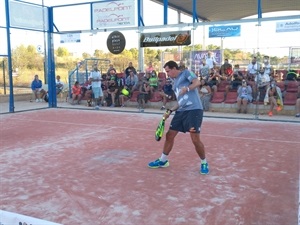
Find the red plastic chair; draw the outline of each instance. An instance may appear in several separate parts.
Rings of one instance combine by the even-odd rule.
[[[139,91],[134,91],[132,94],[131,98],[130,99],[131,102],[137,102],[137,98],[139,93]]]
[[[214,93],[212,98],[211,103],[222,103],[224,100],[224,92],[218,92],[220,91]]]
[[[286,105],[295,105],[296,103],[297,97],[297,93],[295,92],[286,92],[283,100],[283,104]]]
[[[151,98],[151,99],[148,100],[151,102],[158,102],[162,101],[162,96],[161,98],[160,92],[156,91],[157,92],[154,92]]]
[[[228,92],[225,100],[224,103],[231,104],[233,104],[237,102],[237,96],[238,96],[237,92]]]

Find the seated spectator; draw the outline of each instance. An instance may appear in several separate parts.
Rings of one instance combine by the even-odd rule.
[[[232,75],[232,79],[229,86],[228,84],[225,88],[225,97],[226,97],[228,92],[231,90],[237,91],[239,86],[241,86],[242,85],[243,75],[241,71],[239,70],[239,66],[238,64],[234,66],[234,71]]]
[[[153,70],[155,70],[152,64],[152,62],[150,62],[149,61],[148,66],[146,69],[146,73],[150,73],[151,74]]]
[[[115,107],[115,101],[118,96],[118,89],[117,85],[116,80],[113,79],[108,82],[108,88],[107,92],[108,96],[106,101],[108,106],[113,107]]]
[[[130,71],[131,71],[135,72],[133,73],[136,74],[136,70],[133,66],[132,62],[129,62],[129,64],[127,68],[125,70],[126,78],[130,75]]]
[[[269,116],[273,116],[273,112],[274,106],[278,112],[279,111],[282,110],[283,105],[282,94],[280,88],[276,86],[275,82],[272,82],[270,86],[270,87],[267,88],[266,95],[264,101],[265,104],[270,104],[270,109],[268,114]]]
[[[160,93],[161,97],[162,95],[163,101],[163,107],[162,105],[161,110],[165,110],[166,108],[166,104],[168,100],[175,100],[175,96],[174,92],[172,88],[172,82],[171,78],[167,78],[166,83],[163,85],[162,90]]]
[[[208,81],[209,77],[210,77],[210,71],[211,71],[209,67],[210,66],[206,64],[206,60],[204,59],[202,59],[202,64],[200,65],[199,74],[200,77],[205,80]]]
[[[217,92],[219,81],[220,83],[220,76],[218,70],[218,68],[213,68],[210,70],[210,74],[209,77],[207,81],[208,84],[212,90],[212,96],[213,94],[213,93]]]
[[[140,85],[139,89],[139,93],[137,97],[138,105],[138,106],[140,110],[140,112],[144,112],[145,104],[146,103],[148,102],[149,98],[150,90],[150,86],[148,82],[144,79],[142,84]]]
[[[296,115],[294,116],[299,117],[300,117],[300,86],[298,86],[298,91],[296,103]]]
[[[233,69],[231,64],[228,61],[228,59],[225,59],[224,62],[225,63],[221,66],[220,71],[220,76],[222,80],[224,80],[228,81],[232,80],[231,77],[233,73]]]
[[[87,101],[87,106],[90,107],[92,106],[92,99],[94,98],[93,96],[92,87],[91,83],[92,83],[90,79],[86,81],[81,88],[81,94],[83,99],[84,97]]]
[[[237,112],[239,113],[244,112],[242,113],[247,113],[247,107],[248,103],[252,102],[253,97],[252,96],[252,90],[251,86],[247,84],[246,80],[242,80],[242,85],[238,87],[237,94],[238,92],[237,103]]]
[[[212,94],[212,91],[210,87],[205,79],[202,79],[201,82],[200,88],[199,92],[201,101],[203,106],[203,110],[206,111],[210,110],[209,109],[209,106]]]
[[[129,100],[131,96],[130,89],[125,85],[121,91],[120,90],[119,97],[119,102],[121,107],[125,107],[125,102]]]
[[[287,86],[289,82],[296,81],[297,83],[297,79],[298,75],[295,70],[289,70],[287,74],[286,73],[285,86],[285,91],[287,87]]]
[[[181,60],[180,60],[179,64],[178,67],[179,65],[179,70],[183,71],[183,70],[187,69],[184,62]]]
[[[75,104],[75,100],[77,100],[77,104],[81,104],[80,103],[82,97],[81,93],[81,89],[80,85],[78,81],[76,81],[73,86],[72,89],[72,103],[70,104],[74,105]]]
[[[57,95],[62,92],[62,91],[64,87],[64,83],[62,81],[61,83],[61,78],[58,74],[56,77],[56,95]]]
[[[158,78],[155,70],[153,70],[151,74],[151,76],[149,80],[150,90],[150,97],[149,95],[150,99],[152,97],[154,92],[158,90]]]
[[[130,72],[129,70],[130,74],[126,79],[125,82],[127,87],[131,90],[131,94],[132,93],[136,90],[138,90],[138,85],[139,81],[138,80],[138,76],[135,74],[134,73],[131,69]]]
[[[36,76],[35,74],[34,79],[31,84],[31,88],[35,97],[35,101],[38,102],[43,102],[43,100],[46,94],[46,92],[43,88],[42,90],[42,82],[39,78],[37,74]]]

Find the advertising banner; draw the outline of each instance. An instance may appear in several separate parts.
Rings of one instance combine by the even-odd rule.
[[[233,25],[229,26],[213,26],[209,27],[209,38],[224,37],[233,37],[240,36],[241,34],[241,26],[239,25]]]
[[[152,47],[171,46],[190,45],[191,43],[191,38],[190,31],[176,31],[172,32],[163,32],[157,33],[159,32],[153,33],[142,33],[141,35],[140,42],[140,46],[143,47]]]
[[[221,65],[222,59],[221,50],[205,50],[201,51],[192,51],[191,54],[191,60],[190,58],[191,64],[191,70],[195,72],[198,71],[199,71],[201,62],[202,60],[207,58],[208,52],[212,52],[211,57],[213,57],[215,61],[218,65]]]
[[[300,64],[300,48],[291,48],[291,54],[290,52],[291,58],[291,64]]]
[[[81,41],[80,37],[80,33],[71,33],[67,34],[61,34],[60,37],[60,43],[79,43]]]
[[[135,26],[135,1],[133,0],[123,0],[121,1],[110,1],[95,3],[92,4],[92,29],[103,28],[119,27],[130,26]]]
[[[22,215],[15,213],[0,210],[0,224],[3,225],[61,225],[61,224],[50,222],[44,220],[38,219],[31,217]]]
[[[276,24],[276,32],[291,32],[300,31],[300,20],[296,20],[294,21],[278,22]]]

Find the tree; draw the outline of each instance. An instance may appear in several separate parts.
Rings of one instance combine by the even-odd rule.
[[[67,48],[63,47],[57,47],[59,48],[55,51],[57,56],[60,57],[70,56],[68,55],[70,54]]]

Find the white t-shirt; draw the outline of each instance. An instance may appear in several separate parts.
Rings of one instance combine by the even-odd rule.
[[[92,79],[91,78],[95,80],[99,79],[98,80],[100,81],[92,81],[92,88],[102,87],[101,86],[101,75],[99,71],[94,71],[90,73],[90,77],[88,78]]]
[[[256,74],[259,70],[260,69],[258,64],[256,62],[254,65],[251,63],[250,63],[247,68],[248,73],[252,74]]]
[[[206,58],[206,65],[208,65],[211,70],[214,66],[215,63],[216,65],[216,61],[214,57],[209,57],[211,58]]]

